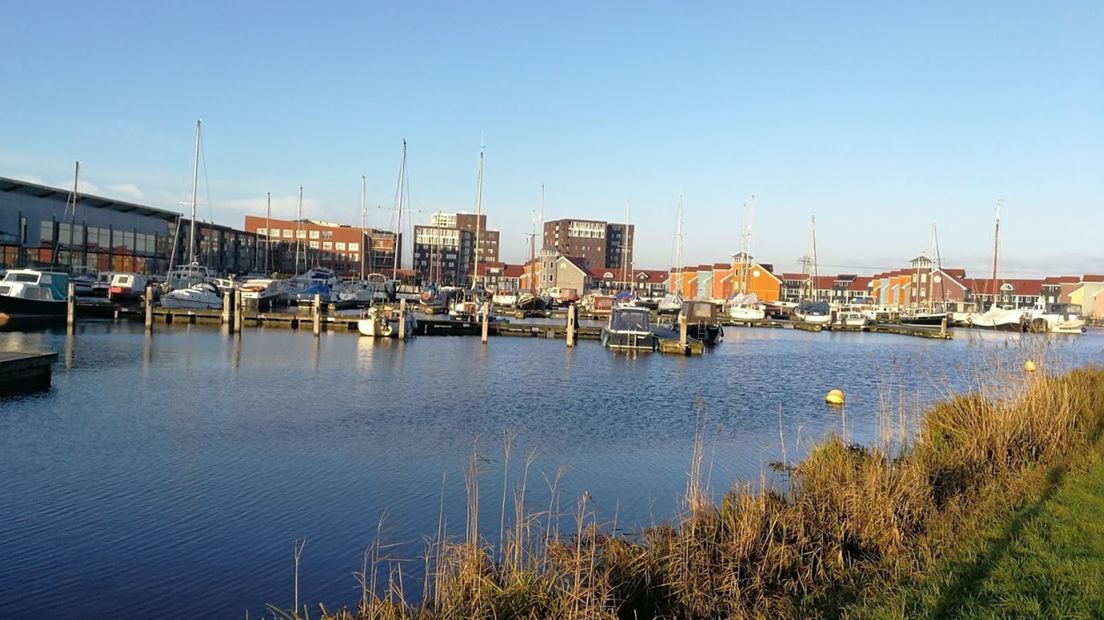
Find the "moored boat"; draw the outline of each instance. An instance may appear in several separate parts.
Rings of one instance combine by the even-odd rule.
[[[649,311],[645,308],[626,306],[615,306],[611,311],[607,325],[601,329],[601,344],[608,349],[621,350],[654,351],[657,346],[657,339],[650,321]]]
[[[1017,309],[1003,309],[994,305],[984,313],[971,316],[969,320],[971,326],[975,328],[1014,332],[1026,332],[1026,325],[1024,311]]]
[[[204,282],[184,288],[176,289],[162,295],[160,299],[161,307],[169,309],[214,310],[223,309],[222,297],[214,283]]]
[[[115,273],[112,278],[110,287],[108,291],[108,298],[116,302],[125,303],[132,303],[141,299],[145,294],[145,290],[149,282],[149,278],[143,274],[125,273]]]
[[[831,320],[831,312],[829,302],[819,301],[812,301],[806,300],[799,304],[793,313],[795,320],[805,323],[815,325],[828,325]]]
[[[689,300],[684,302],[681,311],[681,315],[686,317],[688,337],[693,338],[709,345],[719,342],[723,337],[723,329],[717,318],[717,305],[708,301]]]
[[[68,274],[30,269],[10,269],[0,283],[0,314],[10,318],[64,318],[66,314],[69,279]]]

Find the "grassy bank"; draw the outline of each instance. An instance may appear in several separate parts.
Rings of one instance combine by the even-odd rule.
[[[1095,449],[1074,456],[1068,463],[1031,471],[1020,483],[1026,492],[996,503],[1010,505],[1008,510],[988,510],[993,517],[976,521],[974,529],[957,533],[958,546],[917,580],[887,592],[883,596],[848,610],[849,618],[1104,618],[1104,485],[1104,455],[1099,441]]]
[[[524,514],[525,481],[503,500],[501,543],[493,546],[478,535],[478,474],[469,474],[468,534],[463,541],[436,540],[427,546],[425,582],[417,585],[419,605],[408,604],[410,586],[372,554],[366,559],[361,603],[354,609],[322,614],[334,618],[558,618],[879,617],[944,613],[986,603],[970,599],[977,583],[1007,575],[1009,588],[1019,580],[1016,567],[1003,568],[1007,553],[996,554],[986,568],[971,568],[978,562],[964,560],[959,571],[948,559],[962,556],[963,540],[977,540],[974,557],[985,555],[988,524],[1036,511],[1030,500],[1043,496],[1043,506],[1059,498],[1045,495],[1095,447],[1104,425],[1104,369],[1082,368],[1060,376],[1020,375],[1002,385],[935,405],[919,423],[912,441],[890,453],[885,448],[856,446],[833,436],[813,448],[803,462],[785,468],[789,483],[783,488],[733,488],[716,504],[699,490],[700,459],[694,465],[682,515],[672,523],[649,528],[633,536],[608,536],[593,520],[585,497],[578,499],[575,531],[562,535],[548,527],[548,514]],[[992,600],[1001,603],[1004,590],[994,581]],[[924,580],[945,567],[946,578]],[[1065,515],[1075,523],[1080,514]]]

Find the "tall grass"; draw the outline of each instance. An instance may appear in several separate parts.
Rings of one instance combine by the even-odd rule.
[[[904,413],[883,401],[885,424],[894,428],[882,446],[859,446],[834,434],[811,448],[802,462],[780,465],[785,482],[737,485],[714,502],[702,487],[703,432],[699,431],[686,495],[679,515],[671,523],[655,525],[631,535],[609,534],[597,523],[586,493],[576,501],[572,531],[558,531],[558,477],[549,482],[552,498],[547,511],[527,512],[523,506],[531,457],[527,459],[519,482],[503,494],[497,544],[479,535],[478,462],[473,459],[466,476],[469,499],[464,540],[446,541],[441,533],[426,545],[426,581],[417,603],[412,603],[401,583],[401,571],[389,566],[382,584],[376,571],[381,557],[366,557],[361,600],[357,607],[321,616],[344,619],[561,618],[631,619],[652,618],[835,617],[850,603],[920,573],[952,543],[930,533],[954,531],[957,523],[979,518],[970,508],[982,492],[1014,492],[1016,479],[1030,468],[1057,463],[1093,445],[1104,428],[1104,368],[1084,367],[1061,375],[1027,375],[1007,365],[988,365],[972,394],[949,396],[916,420],[906,438]],[[705,426],[704,406],[699,402],[699,429]],[[507,461],[514,442],[508,436],[505,449]]]

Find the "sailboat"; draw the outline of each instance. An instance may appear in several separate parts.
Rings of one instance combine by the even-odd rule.
[[[682,310],[683,299],[681,294],[683,265],[682,264],[683,222],[683,198],[680,192],[678,205],[675,244],[675,272],[670,292],[657,304],[657,315],[675,315]]]
[[[810,255],[802,259],[806,275],[806,296],[798,305],[794,312],[794,316],[798,321],[809,324],[825,326],[831,322],[831,310],[829,302],[816,299],[817,273],[816,239],[815,230],[815,215],[811,220]]]
[[[992,305],[983,313],[969,316],[969,322],[972,327],[1001,331],[1022,332],[1027,330],[1024,311],[1017,309],[1002,309],[997,302],[1000,288],[997,278],[999,259],[1000,210],[1003,202],[998,199],[996,209],[992,279]]]
[[[206,267],[199,265],[195,257],[196,235],[196,213],[198,174],[201,138],[201,120],[196,120],[196,128],[191,207],[191,214],[188,244],[187,265],[168,272],[167,283],[171,290],[160,297],[160,302],[163,308],[209,310],[222,308],[222,298],[217,287],[212,282],[213,275]],[[176,231],[179,232],[179,218]]]
[[[742,262],[741,271],[740,290],[724,302],[725,313],[732,319],[738,321],[763,321],[766,317],[766,306],[760,302],[756,293],[748,293],[748,283],[751,260],[751,216],[752,212],[745,203],[744,222],[740,257]],[[754,205],[754,196],[751,197]]]

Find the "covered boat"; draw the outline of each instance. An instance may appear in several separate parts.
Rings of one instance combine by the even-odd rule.
[[[649,311],[644,308],[628,306],[615,306],[611,312],[607,326],[603,327],[601,331],[601,344],[608,349],[654,351],[657,346],[657,339],[650,321]]]
[[[990,329],[1000,331],[1022,332],[1026,330],[1025,316],[1024,311],[1017,309],[1003,309],[993,305],[985,313],[971,316],[969,320],[971,326],[982,329]]]
[[[684,301],[681,311],[681,315],[686,317],[687,325],[687,335],[706,344],[715,344],[723,338],[723,330],[717,318],[717,306],[710,301]]]
[[[33,270],[35,269],[12,269],[7,272],[0,284],[0,314],[10,317],[55,318],[64,318],[67,311],[69,277],[67,273]]]

